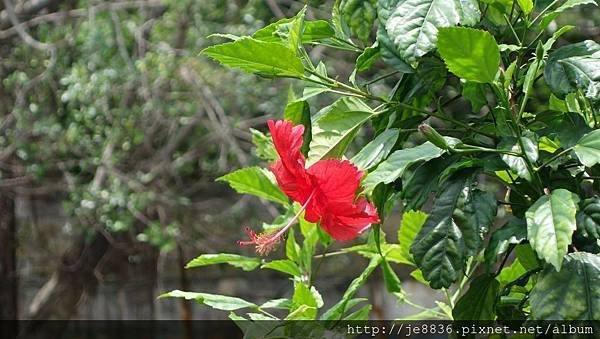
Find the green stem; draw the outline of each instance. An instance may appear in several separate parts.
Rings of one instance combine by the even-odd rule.
[[[531,22],[528,27],[530,27],[534,25],[537,21],[538,20],[555,5],[561,0],[555,0],[551,3],[538,14]]]
[[[547,166],[557,159],[573,150],[573,147],[570,147],[558,153],[549,159],[536,169],[539,171],[542,167],[543,168]]]

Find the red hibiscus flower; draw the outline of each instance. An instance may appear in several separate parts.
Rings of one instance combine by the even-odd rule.
[[[266,234],[258,234],[247,228],[250,241],[238,242],[242,245],[255,245],[259,254],[266,254],[278,243],[285,232],[295,223],[303,211],[306,221],[318,224],[337,241],[347,241],[355,238],[372,224],[380,221],[375,207],[364,198],[356,198],[356,191],[358,190],[363,173],[349,161],[336,159],[320,160],[308,168],[305,167],[305,159],[301,151],[304,126],[300,125],[295,126],[289,121],[277,121],[269,120],[268,124],[275,148],[280,157],[270,168],[274,174],[281,190],[289,197],[303,206],[287,225],[274,233]]]

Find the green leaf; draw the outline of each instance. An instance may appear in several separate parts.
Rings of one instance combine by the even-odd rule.
[[[312,129],[311,123],[310,108],[308,102],[304,100],[290,100],[287,104],[284,113],[284,119],[291,121],[296,125],[304,125],[305,129],[303,139],[302,153],[306,155],[309,150],[309,146],[312,136],[311,127]]]
[[[275,179],[271,172],[258,167],[248,167],[230,173],[217,179],[217,181],[226,181],[236,192],[244,194],[250,194],[284,205],[288,205],[288,199],[275,183]]]
[[[262,265],[261,268],[265,268],[270,269],[289,274],[296,277],[300,277],[302,274],[298,265],[294,262],[290,260],[275,260]]]
[[[451,27],[439,29],[437,46],[440,54],[451,72],[460,77],[469,81],[481,83],[492,83],[498,71],[500,62],[500,53],[499,48],[494,38],[490,33],[486,31],[462,27]]]
[[[551,11],[544,15],[541,21],[540,26],[545,29],[551,22],[559,16],[559,14],[569,9],[582,5],[592,4],[597,5],[595,0],[568,0],[557,8]]]
[[[501,284],[491,275],[482,275],[475,278],[471,283],[468,290],[457,302],[453,310],[453,316],[454,320],[467,320],[471,321],[476,320],[495,320],[495,304],[497,295]]]
[[[321,317],[321,320],[338,320],[342,318],[346,310],[350,308],[350,304],[353,297],[361,286],[364,284],[369,276],[377,266],[379,266],[382,261],[383,260],[381,256],[374,256],[369,263],[369,264],[361,274],[351,282],[349,286],[345,292],[341,300],[324,313]]]
[[[187,300],[195,300],[200,303],[218,310],[231,311],[246,308],[257,308],[257,305],[236,297],[204,293],[190,292],[186,292],[178,290],[175,290],[168,293],[163,294],[158,298],[184,298]]]
[[[493,194],[476,189],[469,188],[463,191],[463,196],[458,200],[456,208],[453,214],[453,218],[463,235],[466,248],[466,253],[468,256],[475,255],[479,252],[484,239],[492,226],[497,212],[497,203]]]
[[[600,44],[589,40],[564,46],[550,53],[544,72],[545,79],[552,92],[560,98],[564,98],[567,94],[576,92],[580,90],[585,93],[586,97],[592,100],[600,100]]]
[[[595,130],[583,136],[576,144],[573,149],[575,153],[579,159],[581,163],[587,167],[591,167],[600,162],[600,130]]]
[[[345,317],[344,318],[345,321],[364,321],[369,320],[369,314],[373,306],[369,305],[365,305],[358,310],[350,314]]]
[[[307,163],[307,167],[319,160],[327,158],[339,158],[344,154],[348,146],[362,125],[372,117],[375,113],[371,108],[359,99],[352,97],[343,97],[321,111],[315,116],[312,125],[312,138]]]
[[[386,17],[384,28],[393,44],[394,50],[404,62],[413,63],[429,52],[435,49],[438,31],[439,28],[458,25],[460,23],[474,25],[479,19],[480,15],[477,2],[472,0],[455,1],[439,0],[389,0],[382,2],[387,2],[392,9]]]
[[[289,310],[292,306],[292,301],[289,299],[283,298],[281,299],[273,299],[266,302],[261,305],[260,306],[261,309],[287,309]]]
[[[302,282],[295,282],[294,287],[294,293],[292,299],[292,306],[290,315],[285,319],[304,320],[314,320],[316,317],[318,308],[323,307],[323,301],[321,296],[315,288],[309,286]]]
[[[468,99],[471,104],[472,110],[474,112],[480,112],[483,107],[488,104],[486,96],[485,86],[479,83],[473,82],[467,82],[461,87],[463,88],[462,95],[467,99]]]
[[[593,197],[588,199],[583,200],[581,204],[581,211],[578,212],[577,217],[577,223],[578,229],[585,237],[593,239],[600,239],[600,198],[596,197]]]
[[[398,231],[398,240],[400,248],[401,257],[409,259],[408,265],[409,264],[415,265],[414,260],[411,255],[409,250],[411,245],[419,232],[423,226],[427,218],[427,214],[423,212],[419,211],[408,211],[403,213],[402,219],[400,227]]]
[[[553,191],[550,195],[545,195],[539,198],[526,212],[527,226],[527,237],[532,247],[539,256],[555,267],[558,272],[560,270],[563,258],[567,252],[572,240],[572,235],[576,228],[576,216],[578,197],[567,190],[563,189],[558,189]]]
[[[367,47],[358,57],[356,61],[356,71],[360,73],[370,69],[381,56],[378,42],[375,42],[372,47]]]
[[[491,237],[488,246],[485,251],[485,262],[488,268],[491,269],[495,263],[498,255],[505,253],[509,248],[509,246],[518,244],[525,240],[527,236],[527,227],[525,222],[519,219],[512,218],[499,229],[494,232]]]
[[[243,269],[245,271],[251,271],[257,268],[261,263],[261,259],[248,257],[243,256],[235,254],[220,253],[218,254],[203,254],[192,260],[187,264],[185,268],[192,268],[205,266],[217,264],[226,264]]]
[[[273,145],[271,137],[266,135],[260,131],[251,128],[250,131],[252,135],[252,142],[256,148],[255,148],[254,152],[258,158],[270,162],[275,160],[279,157]]]
[[[443,183],[446,179],[442,180],[442,173],[451,166],[453,160],[445,158],[437,158],[420,164],[413,170],[411,174],[406,176],[403,181],[403,188],[400,197],[405,201],[405,209],[410,210],[420,209],[430,197],[431,193],[436,191],[440,183]]]
[[[600,256],[583,252],[567,254],[561,271],[557,272],[549,265],[542,271],[530,295],[531,311],[531,319],[536,320],[600,320]]]
[[[369,39],[371,31],[377,17],[377,8],[376,10],[377,0],[344,0],[341,2],[340,9],[341,13],[344,20],[348,25],[354,34],[362,41],[366,43]]]
[[[366,192],[371,192],[379,183],[390,183],[401,177],[409,166],[420,161],[427,161],[441,156],[445,151],[441,149],[429,142],[424,143],[424,144],[411,148],[399,150],[393,153],[372,172],[368,174],[363,183],[365,193]]]
[[[355,155],[350,161],[361,170],[367,170],[375,166],[389,155],[397,140],[399,135],[399,129],[388,129],[379,135],[365,146],[362,150]]]
[[[502,159],[509,167],[514,172],[526,180],[531,181],[532,179],[531,173],[527,166],[527,162],[522,157],[503,154]],[[521,139],[524,149],[525,156],[533,163],[537,161],[539,156],[538,149],[538,143],[533,133],[530,134],[524,133]],[[497,148],[510,151],[517,153],[522,153],[521,146],[516,137],[509,137],[503,139],[499,144]]]
[[[437,196],[433,207],[425,223],[410,247],[410,251],[415,261],[432,288],[438,289],[443,287],[447,288],[458,279],[465,263],[466,251],[464,236],[454,220],[453,215],[458,200],[467,182],[468,177],[463,173],[448,182]]]
[[[534,7],[534,5],[533,0],[517,0],[518,4],[522,11],[525,15],[529,15],[532,11]]]
[[[304,67],[300,58],[296,56],[295,52],[279,43],[267,42],[245,37],[236,41],[226,43],[209,47],[201,52],[228,67],[237,68],[250,73],[254,73],[271,76],[292,77],[298,78],[304,75]]]
[[[413,69],[409,64],[404,61],[399,51],[396,47],[393,40],[386,30],[386,23],[397,3],[397,0],[382,0],[377,3],[379,26],[377,32],[377,40],[382,60],[388,65],[398,71],[404,73],[412,73]]]
[[[402,291],[402,285],[400,280],[395,272],[389,263],[384,259],[381,264],[384,280],[386,288],[389,293],[397,293]]]
[[[286,241],[286,257],[292,261],[296,263],[301,263],[300,253],[301,251],[300,247],[297,243],[295,239],[295,232],[293,228],[288,232],[288,235]]]
[[[303,24],[304,29],[301,35],[301,39],[303,43],[312,43],[327,39],[334,36],[334,30],[328,22],[323,20],[317,20],[315,21],[304,21]],[[270,24],[260,29],[253,34],[252,38],[266,42],[280,43],[284,42],[279,33],[286,30],[279,27],[283,26],[288,26],[293,24],[293,21],[297,18],[285,18]]]

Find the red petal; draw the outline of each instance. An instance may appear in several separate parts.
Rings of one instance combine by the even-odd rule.
[[[330,204],[339,203],[347,203],[349,204],[353,202],[363,174],[358,168],[348,161],[343,161],[336,159],[320,160],[310,167],[308,171],[319,190],[321,196],[322,203]]]
[[[312,184],[306,172],[305,165],[305,160],[300,150],[302,146],[303,140],[304,125],[293,126],[291,121],[278,120],[278,121],[269,120],[268,123],[274,145],[280,157],[270,168],[275,175],[279,186],[286,195],[295,201],[304,204],[307,199],[313,190]]]
[[[304,168],[304,157],[300,150],[303,143],[304,126],[302,125],[293,126],[292,122],[284,120],[272,121],[274,120],[268,120],[268,126],[271,133],[274,146],[285,167],[296,167],[299,162],[301,162]]]
[[[369,203],[366,199],[362,198],[355,204],[348,205],[344,204],[337,204],[329,207],[323,217],[320,224],[323,229],[335,239],[339,241],[347,241],[353,239],[369,228],[371,224],[380,222],[376,209],[373,205]]]
[[[273,172],[276,178],[278,185],[283,192],[294,201],[304,204],[311,193],[313,189],[310,179],[303,168],[297,168],[291,171],[285,166],[282,160],[277,160],[274,164],[270,166],[271,171]]]

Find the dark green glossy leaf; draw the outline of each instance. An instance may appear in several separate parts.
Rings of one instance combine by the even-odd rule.
[[[539,277],[530,297],[531,307],[531,319],[536,320],[600,320],[600,257],[593,254],[582,252],[568,254],[565,258],[562,270],[558,273],[551,265],[547,265]]]
[[[449,181],[445,187],[438,194],[431,212],[410,248],[411,253],[415,261],[432,288],[438,289],[443,287],[447,288],[459,278],[461,271],[464,267],[466,256],[466,249],[464,236],[454,220],[453,215],[458,200],[467,182],[468,177],[462,174]]]
[[[525,222],[519,219],[512,218],[499,229],[494,231],[490,239],[489,244],[485,251],[485,261],[488,269],[491,269],[496,262],[497,256],[506,252],[510,245],[516,245],[527,239],[527,227]]]
[[[585,96],[593,100],[600,100],[600,44],[590,40],[578,43],[564,46],[551,53],[548,59],[544,72],[544,76],[547,83],[553,92],[560,98],[564,98],[567,94],[576,92],[580,90],[585,93]]]
[[[475,278],[471,283],[468,290],[457,302],[453,310],[453,316],[454,320],[494,320],[495,316],[495,305],[496,299],[500,286],[499,282],[491,275],[483,275]]]

